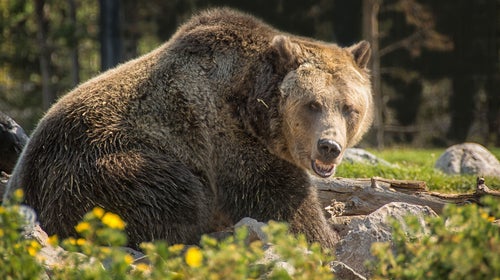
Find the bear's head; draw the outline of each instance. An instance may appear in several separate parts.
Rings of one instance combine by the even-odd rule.
[[[282,66],[289,69],[279,87],[279,105],[280,125],[275,126],[284,137],[279,145],[272,152],[300,167],[318,176],[326,178],[334,174],[336,166],[340,163],[346,148],[355,145],[369,128],[372,122],[373,104],[369,74],[366,67],[370,57],[370,45],[364,41],[347,48],[341,48],[336,45],[278,35],[272,41],[272,46],[277,52]]]

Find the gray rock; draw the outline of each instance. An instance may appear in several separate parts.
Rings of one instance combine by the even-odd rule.
[[[2,155],[0,158],[0,170],[10,174],[15,166],[16,162],[28,140],[28,137],[23,129],[11,118],[7,115],[0,111],[0,154]]]
[[[357,148],[348,148],[345,152],[343,158],[344,162],[355,163],[359,163],[371,165],[383,165],[390,166],[392,165],[388,162],[384,160],[379,158],[363,149]]]
[[[133,264],[142,263],[149,264],[150,262],[147,255],[146,255],[142,252],[138,251],[128,247],[122,247],[122,250],[129,254],[133,257],[134,261]]]
[[[242,219],[235,225],[235,228],[243,227],[243,226],[247,227],[248,231],[248,236],[246,242],[249,243],[258,240],[262,241],[263,244],[266,244],[268,241],[267,235],[264,233],[262,229],[266,224],[262,222],[258,222],[257,220],[247,217],[246,217]]]
[[[25,236],[25,238],[29,238],[26,236],[29,235],[35,230],[35,226],[39,225],[38,224],[37,217],[36,213],[34,209],[28,206],[24,205],[19,205],[19,210],[20,216],[23,220],[22,225],[23,223],[23,233]]]
[[[500,177],[500,161],[484,147],[476,143],[464,143],[451,146],[439,157],[434,167],[448,174],[468,174],[482,176],[493,176]]]
[[[40,243],[42,247],[38,253],[38,259],[43,260],[42,263],[47,275],[50,275],[55,268],[62,268],[62,267],[74,265],[75,262],[84,267],[86,265],[92,265],[99,262],[96,258],[87,256],[81,253],[75,252],[70,252],[66,251],[59,246],[53,246],[49,244],[48,239],[48,235],[42,230],[38,224],[32,228],[32,232],[26,235],[27,238],[35,240]]]
[[[294,275],[296,271],[295,267],[289,263],[282,259],[282,257],[275,252],[273,244],[268,246],[266,246],[264,253],[264,257],[256,263],[258,264],[267,265],[271,263],[274,263],[275,267],[275,269],[283,269],[288,275],[292,276]],[[303,253],[306,254],[306,252]]]
[[[92,266],[96,264],[100,265],[103,269],[109,269],[112,264],[112,260],[105,260],[101,262],[95,258],[76,252],[70,252],[63,249],[62,247],[49,244],[49,238],[46,232],[40,227],[38,223],[35,223],[33,227],[30,228],[31,231],[26,233],[24,238],[36,240],[42,247],[38,253],[38,257],[46,272],[42,275],[50,275],[54,269],[68,266],[72,266],[76,263],[81,267]],[[149,263],[149,259],[143,253],[127,247],[121,247],[122,250],[129,254],[135,259],[131,266],[132,268],[139,263]]]
[[[348,225],[349,229],[344,236],[341,236],[341,242],[337,245],[336,252],[336,260],[342,262],[356,272],[368,278],[369,278],[372,272],[365,265],[366,261],[375,260],[371,253],[371,245],[376,242],[384,242],[392,240],[392,236],[391,219],[396,219],[405,228],[404,216],[413,215],[417,216],[421,225],[425,228],[425,224],[424,217],[431,215],[435,216],[437,215],[431,208],[427,207],[398,202],[394,202],[383,206],[376,211],[360,219],[352,219],[352,222]]]
[[[331,265],[332,270],[335,275],[336,279],[349,280],[366,280],[366,277],[363,276],[358,273],[344,263],[339,261],[333,261]]]
[[[140,263],[149,264],[150,264],[150,260],[149,260],[148,256],[141,252],[128,247],[119,247],[119,249],[126,253],[130,255],[133,259],[134,260],[132,264],[130,264],[131,269],[135,269],[136,265]],[[111,258],[106,258],[101,261],[102,264],[105,270],[111,270],[113,265],[114,265],[114,260]]]

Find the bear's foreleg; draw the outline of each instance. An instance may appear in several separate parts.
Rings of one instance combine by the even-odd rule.
[[[337,232],[333,230],[326,220],[324,213],[317,198],[317,194],[313,187],[310,187],[310,191],[307,196],[297,207],[288,221],[291,232],[297,234],[301,233],[305,235],[308,241],[320,243],[323,248],[328,249],[333,249],[335,245],[341,240]]]

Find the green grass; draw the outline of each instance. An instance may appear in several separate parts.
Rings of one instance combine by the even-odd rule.
[[[368,165],[344,163],[340,165],[336,174],[341,177],[360,178],[372,177],[376,176],[389,179],[412,180],[420,180],[426,182],[429,190],[447,193],[466,192],[470,192],[474,190],[477,176],[473,175],[448,175],[438,170],[434,169],[434,164],[445,149],[423,149],[401,148],[392,148],[381,151],[368,150],[378,157],[390,162],[394,166],[372,166]],[[491,188],[496,190],[500,189],[500,178],[489,177],[485,177],[486,185]],[[490,151],[498,158],[500,158],[500,148],[491,148]]]

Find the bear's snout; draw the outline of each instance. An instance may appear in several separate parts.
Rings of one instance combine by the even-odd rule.
[[[342,150],[342,146],[335,141],[330,139],[319,139],[317,145],[317,149],[319,154],[325,163],[326,162],[331,162],[337,158],[340,154]]]
[[[312,160],[311,161],[311,166],[314,172],[321,177],[325,178],[330,176],[334,174],[338,159],[342,151],[342,146],[334,140],[328,139],[320,139],[317,143],[317,158]]]

